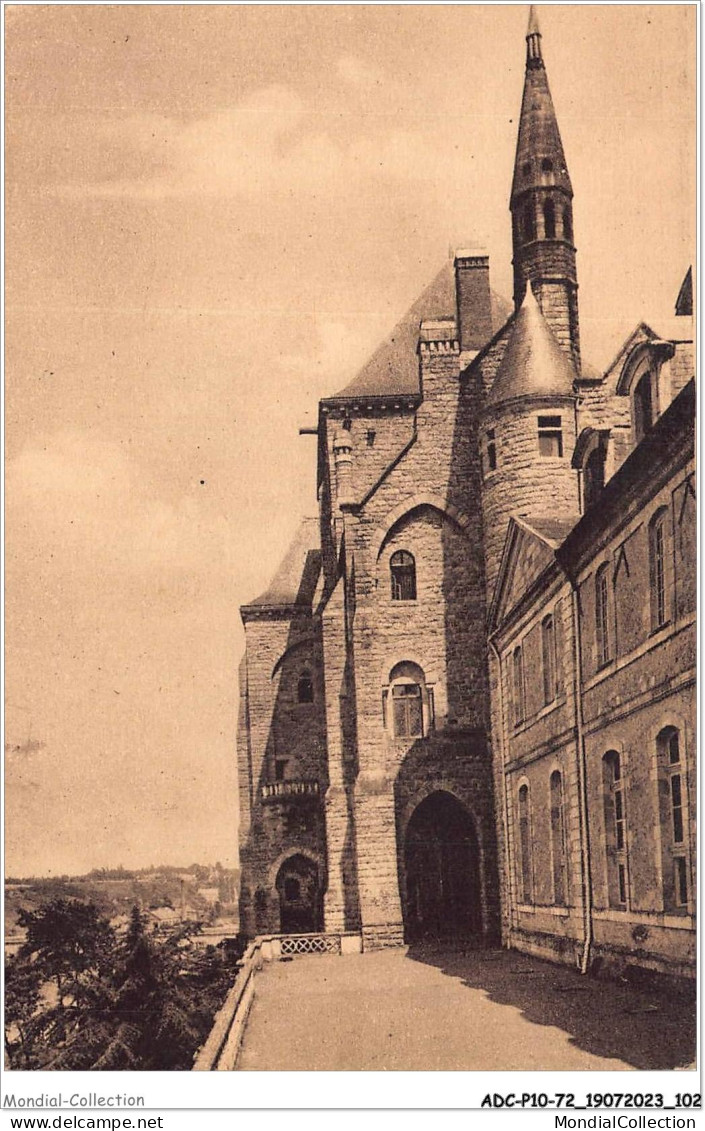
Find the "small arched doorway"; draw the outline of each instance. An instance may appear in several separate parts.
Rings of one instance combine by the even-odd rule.
[[[465,938],[481,935],[482,921],[480,897],[479,856],[476,831],[471,815],[455,797],[444,791],[436,791],[418,805],[408,824],[404,844],[404,859],[406,886],[405,933],[408,941],[438,938]]]
[[[318,866],[313,860],[301,854],[297,854],[288,858],[280,867],[276,881],[276,887],[279,895],[280,911],[280,932],[284,934],[316,932],[322,930],[321,898]]]

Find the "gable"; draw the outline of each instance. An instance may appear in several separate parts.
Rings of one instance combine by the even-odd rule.
[[[519,519],[511,518],[507,532],[504,551],[490,610],[490,628],[496,628],[519,603],[526,593],[542,574],[555,560],[555,550],[573,525],[573,521]],[[531,523],[535,523],[537,528],[533,528]]]

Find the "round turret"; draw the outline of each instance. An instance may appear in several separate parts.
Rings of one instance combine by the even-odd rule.
[[[576,519],[579,513],[578,478],[570,463],[576,440],[575,394],[573,384],[576,375],[570,358],[559,346],[538,305],[532,290],[529,286],[521,307],[510,329],[505,350],[486,400],[481,421],[483,484],[482,492],[488,600],[492,598],[510,517]]]

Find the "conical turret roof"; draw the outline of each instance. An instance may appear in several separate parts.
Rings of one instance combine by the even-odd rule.
[[[576,376],[572,361],[561,348],[546,321],[530,286],[528,286],[524,300],[511,328],[505,351],[488,398],[488,405],[495,405],[518,398],[574,397],[573,383]]]
[[[511,196],[512,203],[525,190],[550,184],[562,188],[572,197],[572,189],[541,49],[541,37],[536,9],[531,6],[527,34],[527,53],[525,79],[519,127]]]

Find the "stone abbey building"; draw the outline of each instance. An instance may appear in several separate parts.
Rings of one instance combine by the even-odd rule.
[[[246,632],[238,742],[243,929],[244,933],[355,932],[366,949],[440,937],[507,945],[588,968],[603,962],[689,975],[695,956],[695,627],[694,352],[690,271],[666,322],[639,324],[605,373],[595,372],[581,356],[572,188],[542,56],[541,33],[532,10],[527,37],[526,74],[510,200],[514,275],[514,306],[505,306],[490,289],[488,257],[479,250],[459,250],[350,385],[320,403],[318,423],[318,517],[305,520],[268,590],[241,610]]]

